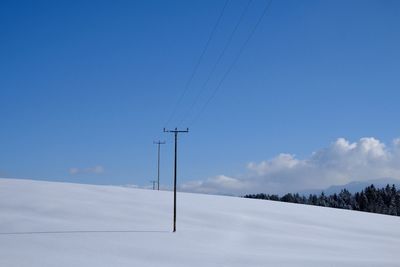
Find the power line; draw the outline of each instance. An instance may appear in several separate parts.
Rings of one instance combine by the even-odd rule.
[[[231,64],[227,70],[223,75],[220,81],[210,96],[197,114],[194,118],[189,124],[191,126],[196,122],[205,110],[208,105],[215,96],[217,92],[220,88],[226,78],[230,73],[240,57],[250,40],[259,26],[262,20],[271,6],[272,0],[270,0],[265,7],[262,12],[256,23],[245,41],[240,48],[236,56]]]
[[[243,20],[252,2],[252,0],[248,0],[246,7],[245,7],[240,16],[239,19],[233,29],[229,36],[227,41],[220,54],[217,60],[214,64],[206,79],[191,105],[189,109],[187,111],[184,116],[178,124],[179,127],[183,122],[184,122],[188,115],[189,114],[190,114],[194,107],[197,103],[200,97],[200,96],[208,84],[210,80],[217,68],[229,47],[232,42],[234,36],[239,27]]]
[[[214,25],[212,30],[207,41],[193,70],[183,90],[170,115],[164,124],[165,127],[167,127],[171,120],[174,118],[178,108],[184,97],[189,89],[193,79],[208,48],[211,41],[222,18],[226,8],[230,0],[226,0],[224,5],[215,24]]]

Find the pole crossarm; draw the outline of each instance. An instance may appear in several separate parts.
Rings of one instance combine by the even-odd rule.
[[[164,132],[179,133],[187,133],[189,132],[189,128],[188,128],[185,130],[179,130],[176,128],[173,130],[167,130],[165,127],[163,130]]]
[[[164,141],[153,141],[153,144],[162,145],[162,144],[166,144],[166,142]]]

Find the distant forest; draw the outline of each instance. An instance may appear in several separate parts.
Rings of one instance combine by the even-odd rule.
[[[295,203],[312,205],[344,209],[355,210],[389,215],[400,216],[400,190],[396,189],[395,185],[388,185],[384,188],[378,189],[372,184],[360,192],[352,194],[344,188],[340,193],[327,196],[323,192],[319,195],[311,194],[307,197],[302,195],[289,193],[281,197],[277,195],[270,195],[261,193],[259,194],[251,194],[243,196],[246,198],[260,199],[277,201]]]

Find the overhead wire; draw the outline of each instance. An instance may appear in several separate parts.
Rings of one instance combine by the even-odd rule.
[[[168,118],[164,124],[166,128],[173,118],[174,118],[179,106],[181,103],[184,97],[188,91],[193,80],[208,48],[219,25],[223,16],[227,6],[230,1],[231,0],[226,0],[220,13],[216,22],[213,27],[208,39],[202,51],[188,80],[185,85],[184,89],[180,95]]]
[[[243,43],[231,64],[223,75],[217,86],[214,89],[211,95],[210,96],[196,115],[192,121],[191,120],[188,126],[191,126],[195,124],[199,118],[203,113],[218,91],[228,75],[229,75],[235,65],[243,52],[245,48],[253,36],[257,29],[261,23],[261,22],[270,8],[272,1],[273,0],[270,0],[264,8],[261,14],[244,43]]]
[[[252,2],[252,0],[248,0],[247,4],[243,10],[237,22],[229,36],[226,43],[210,71],[205,81],[198,92],[191,105],[184,114],[184,115],[178,124],[178,126],[182,125],[183,123],[196,105],[202,93],[203,93],[221,61],[229,47],[232,42],[233,38],[235,35],[245,16]]]

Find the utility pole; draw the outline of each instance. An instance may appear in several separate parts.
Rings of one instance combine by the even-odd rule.
[[[176,197],[177,179],[177,141],[178,133],[188,133],[189,131],[188,127],[186,130],[179,130],[176,128],[173,130],[166,130],[165,127],[163,131],[166,132],[174,133],[175,141],[175,148],[174,167],[174,207],[173,226],[173,232],[176,232]]]
[[[159,190],[160,186],[160,145],[165,144],[165,141],[153,141],[153,144],[157,144],[158,146],[158,164],[157,181],[157,190]]]
[[[155,189],[155,183],[158,181],[153,180],[149,182],[153,183],[152,184],[152,187],[154,191]]]

